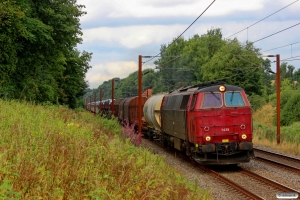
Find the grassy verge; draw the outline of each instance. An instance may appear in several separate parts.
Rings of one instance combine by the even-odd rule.
[[[277,127],[272,124],[274,113],[275,115],[275,110],[272,106],[268,104],[258,111],[254,113],[253,117],[254,123],[254,136],[253,140],[254,144],[257,144],[271,147],[278,150],[296,155],[300,155],[300,122],[295,123],[290,126],[282,126],[280,130],[280,138],[281,144],[277,146]]]
[[[1,135],[0,146],[0,199],[7,199],[210,199],[209,192],[201,190],[196,183],[189,182],[173,168],[164,162],[162,158],[149,152],[142,148],[135,147],[129,140],[122,139],[123,131],[116,121],[103,119],[86,112],[72,111],[62,107],[50,106],[45,107],[15,102],[8,102],[0,100],[0,131]]]

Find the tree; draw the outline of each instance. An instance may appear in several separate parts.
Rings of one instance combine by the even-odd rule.
[[[206,81],[221,80],[225,80],[229,84],[238,85],[245,89],[246,93],[250,95],[253,94],[262,95],[262,77],[264,69],[261,66],[261,59],[257,57],[258,49],[255,49],[253,45],[249,43],[243,46],[235,39],[234,40],[230,40],[217,51],[209,61],[203,65],[201,69],[203,74],[203,80]]]
[[[183,50],[181,61],[180,65],[181,64],[183,68],[189,69],[193,71],[193,75],[191,72],[186,72],[189,76],[190,81],[192,78],[192,83],[195,84],[204,81],[203,76],[204,74],[202,70],[202,66],[209,61],[213,56],[225,43],[222,39],[221,29],[217,28],[218,29],[211,29],[207,31],[207,33],[200,36],[196,34],[191,38],[187,42]]]
[[[176,40],[175,38],[167,47],[165,44],[161,46],[161,58],[158,59],[155,63],[158,67],[160,71],[159,76],[160,74],[159,84],[157,85],[155,89],[157,89],[157,86],[160,88],[159,92],[164,91],[163,86],[165,85],[164,81],[168,81],[170,85],[176,85],[178,82],[178,86],[180,85],[179,84],[182,79],[180,71],[182,67],[179,62],[179,58],[183,51],[184,47],[186,43],[184,39],[185,38],[179,38]]]
[[[79,17],[86,13],[82,10],[84,6],[76,4],[76,0],[45,1],[31,0],[22,0],[18,1],[6,1],[0,4],[0,8],[4,8],[6,11],[0,13],[1,33],[0,37],[2,45],[0,51],[5,53],[4,59],[0,59],[0,64],[3,78],[1,84],[0,91],[1,95],[11,98],[30,100],[39,103],[46,102],[66,104],[73,108],[77,103],[80,94],[82,94],[87,85],[84,81],[85,74],[90,67],[88,64],[92,55],[84,51],[82,54],[76,49],[76,45],[82,41],[81,37],[82,33],[80,28]],[[67,82],[73,82],[75,80],[80,82],[76,85],[66,85]],[[5,49],[8,44],[13,44],[9,52]]]

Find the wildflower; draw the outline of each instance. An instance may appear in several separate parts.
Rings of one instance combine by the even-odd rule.
[[[76,124],[76,125],[79,129],[80,125],[80,124]]]
[[[69,123],[67,126],[69,127],[70,126],[74,126],[74,123]]]

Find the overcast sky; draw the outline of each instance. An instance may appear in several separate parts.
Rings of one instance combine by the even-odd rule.
[[[81,27],[83,31],[83,43],[77,46],[81,52],[83,50],[94,53],[90,64],[92,67],[88,72],[86,78],[90,85],[90,88],[96,88],[104,82],[115,77],[124,78],[138,69],[138,55],[153,56],[158,54],[160,49],[161,44],[167,44],[171,42],[173,38],[178,36],[204,11],[213,0],[99,0],[78,0],[77,3],[86,6],[87,15],[81,18]],[[235,33],[245,28],[250,27],[231,38],[237,37],[239,41],[244,42],[248,39],[250,41],[255,41],[299,23],[300,23],[300,0],[216,0],[212,5],[183,36],[187,39],[195,34],[204,35],[208,29],[221,27],[224,39]],[[256,47],[261,49],[264,54],[280,54],[281,59],[285,59],[291,57],[300,56],[300,24],[287,30],[262,40],[254,43]],[[253,26],[249,27],[251,25],[292,3],[293,4],[277,13]],[[295,66],[297,70],[300,66],[300,60],[295,60],[288,63]],[[143,69],[154,66],[153,61],[143,65]],[[287,45],[286,47],[266,52],[263,51],[270,49]],[[275,64],[271,67],[275,72]],[[297,44],[289,45],[293,43]]]

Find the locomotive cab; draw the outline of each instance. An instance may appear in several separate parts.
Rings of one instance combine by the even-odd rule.
[[[250,104],[243,89],[239,87],[230,85],[223,84],[203,88],[196,91],[193,95],[187,109],[188,133],[188,139],[190,144],[192,144],[191,152],[194,159],[203,164],[235,164],[243,162],[249,162],[252,156],[254,158],[252,139],[252,117]]]

